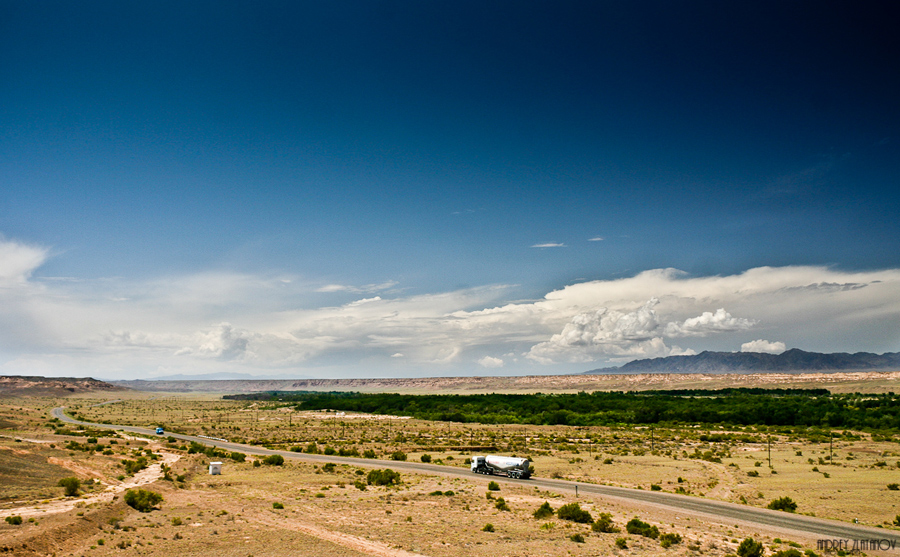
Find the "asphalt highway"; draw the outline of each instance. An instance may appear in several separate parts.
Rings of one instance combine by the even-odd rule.
[[[718,520],[738,521],[781,530],[803,533],[814,539],[869,540],[888,540],[900,551],[900,533],[892,530],[874,528],[825,519],[675,494],[607,486],[562,480],[535,478],[527,480],[513,480],[500,476],[485,476],[473,474],[467,469],[414,462],[396,461],[389,462],[369,459],[308,454],[282,451],[212,439],[168,432],[164,434],[188,442],[192,441],[225,450],[260,456],[277,454],[289,459],[309,461],[342,463],[371,468],[389,465],[393,469],[435,474],[492,479],[499,482],[519,483],[524,482],[541,488],[562,491],[574,491],[581,495],[590,495],[642,502],[688,514],[701,515]],[[77,421],[64,413],[64,407],[52,409],[52,416],[68,423],[146,435],[155,436],[155,429],[131,426],[104,424]]]

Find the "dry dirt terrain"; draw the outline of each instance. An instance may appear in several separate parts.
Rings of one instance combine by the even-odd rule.
[[[29,397],[0,400],[0,517],[23,516],[20,526],[0,521],[0,555],[207,555],[211,556],[316,555],[436,556],[491,555],[729,555],[748,536],[765,543],[768,555],[792,549],[824,554],[810,537],[618,499],[541,489],[528,482],[499,482],[499,491],[488,490],[490,478],[402,472],[397,485],[379,486],[367,483],[370,467],[290,461],[277,466],[193,452],[175,438],[130,439],[100,431],[84,431],[49,420],[49,409],[64,405],[84,420],[149,426],[159,423],[184,432],[296,451],[373,451],[378,468],[391,468],[391,454],[402,451],[410,462],[427,455],[435,463],[460,469],[475,450],[532,456],[539,477],[555,477],[593,483],[672,492],[760,507],[784,495],[797,502],[799,512],[898,531],[893,521],[900,512],[900,493],[885,486],[900,481],[900,450],[896,441],[876,440],[858,432],[843,432],[832,444],[797,433],[769,435],[749,430],[715,432],[699,428],[665,429],[546,426],[509,426],[437,423],[393,417],[317,412],[301,413],[265,404],[146,393],[107,392],[95,395],[75,394],[64,399]],[[608,512],[619,533],[596,533],[590,526],[552,516],[536,520],[532,515],[544,501],[554,509],[576,502],[595,518]],[[122,489],[139,483],[164,497],[152,512],[142,513],[124,504]],[[677,533],[682,540],[664,549],[658,540],[624,532],[625,523],[636,516],[665,533]],[[74,476],[82,481],[81,495],[67,499],[57,481]],[[140,455],[148,459],[148,468],[129,475],[121,464]],[[222,476],[210,476],[206,468],[212,459],[224,462]],[[900,555],[897,551],[865,551],[871,555]],[[161,478],[164,461],[169,465],[169,479]]]

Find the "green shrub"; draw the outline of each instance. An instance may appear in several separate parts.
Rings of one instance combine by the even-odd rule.
[[[651,484],[651,491],[661,491],[662,489],[663,488],[659,485],[655,484]]]
[[[569,503],[559,508],[557,514],[558,518],[575,522],[589,524],[593,522],[593,518],[588,511],[581,509],[579,503]]]
[[[482,531],[487,532],[493,532],[495,531],[494,527],[491,523],[487,523],[482,529]]]
[[[338,452],[339,456],[346,457],[360,457],[358,450],[354,447],[350,447],[348,448],[339,448]]]
[[[675,533],[663,533],[660,537],[660,544],[663,548],[667,548],[682,542],[682,538],[679,534]]]
[[[803,557],[802,553],[796,549],[790,548],[792,549],[781,550],[776,552],[772,554],[772,557]]]
[[[393,452],[390,457],[392,460],[397,461],[407,461],[407,454],[399,450],[394,452]]]
[[[322,470],[327,473],[333,473],[335,469],[335,463],[331,462],[330,462],[323,465]]]
[[[627,540],[623,537],[621,537],[616,539],[615,544],[617,548],[622,549],[627,549]]]
[[[548,502],[545,501],[533,514],[535,519],[542,519],[547,518],[553,516],[555,512]]]
[[[127,490],[124,499],[126,504],[141,512],[149,512],[164,499],[160,494],[148,490],[140,489],[135,490]]]
[[[896,483],[890,483],[892,484],[887,484],[887,489],[889,490],[893,490],[895,491],[900,490],[900,484]]]
[[[752,538],[745,538],[740,544],[737,550],[738,557],[762,557],[764,550],[763,544],[761,542],[757,542]]]
[[[246,458],[246,454],[239,452],[231,452],[229,456],[229,458],[236,462],[245,462]]]
[[[759,477],[759,472],[754,470],[750,471],[748,471],[747,474],[748,477]]]
[[[569,537],[570,540],[577,543],[585,543],[585,540],[583,535],[579,533],[575,533],[570,536]]]
[[[367,476],[367,484],[379,486],[386,485],[392,485],[400,483],[400,474],[397,472],[390,469],[376,469],[369,472]]]
[[[21,516],[15,515],[17,516],[7,516],[5,519],[6,522],[11,525],[20,525],[24,522]]]
[[[280,466],[284,464],[284,460],[283,456],[277,454],[273,454],[268,456],[264,458],[262,462],[267,465],[271,465]]]
[[[278,502],[273,502],[273,509],[279,510],[284,509],[284,505],[282,503]]]
[[[375,459],[376,455],[375,451],[371,449],[368,449],[363,452],[363,457],[366,458],[371,459]]]
[[[140,471],[148,467],[148,460],[144,457],[140,457],[135,460],[124,460],[122,464],[125,468],[127,474],[133,475]]]
[[[432,457],[428,454],[423,454],[421,457],[421,461],[424,463],[429,463],[432,461]]]
[[[174,526],[180,526],[184,523],[180,517],[173,517],[171,520],[171,524]]]
[[[499,485],[496,481],[492,481],[488,483],[487,489],[490,491],[499,491],[500,487]]]
[[[325,455],[332,455],[336,454],[336,450],[333,447],[329,446],[325,446],[324,450],[323,451]]]
[[[785,496],[774,500],[768,504],[767,509],[778,510],[792,513],[796,511],[797,505],[790,497]]]
[[[358,489],[361,491],[366,491],[367,489],[366,482],[365,484],[362,480],[356,479],[358,480],[355,480],[353,485]]]
[[[508,506],[503,497],[499,497],[496,502],[494,507],[501,511],[511,511],[510,507]]]
[[[304,452],[308,454],[318,454],[319,452],[317,445],[315,442],[310,442],[307,446]]]
[[[81,483],[79,479],[75,477],[70,477],[66,478],[60,479],[57,485],[64,488],[65,492],[65,496],[69,497],[73,497],[79,495],[79,490],[81,486]]]
[[[626,531],[630,534],[634,534],[653,539],[657,539],[660,535],[658,528],[642,521],[639,518],[635,517],[626,524]]]
[[[592,530],[601,533],[616,533],[620,531],[614,524],[610,513],[601,513],[599,517],[592,525]]]

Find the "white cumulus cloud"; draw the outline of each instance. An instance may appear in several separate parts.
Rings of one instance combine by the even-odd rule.
[[[5,241],[0,236],[0,287],[19,284],[25,284],[35,270],[45,262],[48,252],[46,248],[29,246],[15,241]]]
[[[485,368],[499,368],[503,367],[506,363],[502,359],[489,356],[485,356],[478,360],[478,364]]]
[[[771,342],[767,340],[760,339],[741,344],[741,352],[750,352],[776,354],[782,354],[786,349],[785,343],[779,341]]]
[[[669,323],[666,327],[666,336],[672,337],[703,336],[719,332],[730,332],[746,330],[750,328],[755,324],[754,320],[734,317],[723,308],[719,308],[714,312],[703,312],[700,316],[689,318],[680,323]]]
[[[516,285],[486,285],[466,289],[410,295],[390,281],[348,288],[339,280],[310,283],[296,276],[237,273],[219,270],[138,280],[108,279],[37,280],[33,274],[49,257],[50,250],[0,238],[0,362],[10,363],[2,369],[51,374],[130,378],[176,373],[295,371],[305,375],[343,376],[411,374],[484,373],[502,361],[504,374],[579,370],[578,365],[690,353],[701,350],[730,350],[745,340],[748,329],[759,337],[781,340],[744,343],[742,350],[783,351],[785,345],[821,352],[851,351],[890,352],[900,350],[896,333],[900,328],[900,269],[849,272],[823,267],[758,267],[734,275],[694,277],[675,269],[654,269],[618,279],[582,282],[555,289],[536,299],[511,301],[522,293]],[[357,294],[339,304],[322,304],[318,291]]]

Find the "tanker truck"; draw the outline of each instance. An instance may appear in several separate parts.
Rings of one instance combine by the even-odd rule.
[[[531,474],[531,464],[530,460],[526,458],[508,457],[493,455],[477,456],[472,458],[471,465],[471,472],[491,475],[494,474],[502,474],[511,478],[520,479],[528,478]]]

